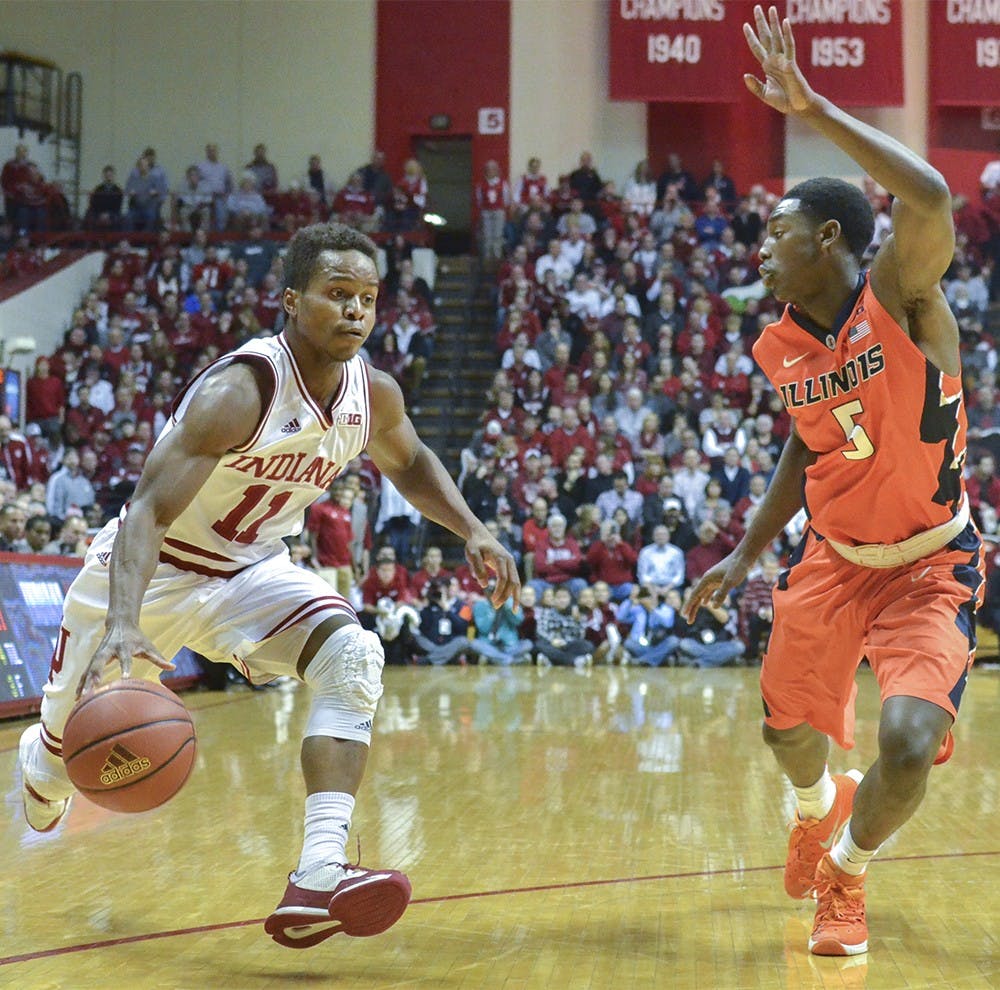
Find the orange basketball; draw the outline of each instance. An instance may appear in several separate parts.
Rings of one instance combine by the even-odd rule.
[[[179,791],[189,776],[195,758],[196,740],[193,723],[185,706],[175,694],[160,683],[131,678],[119,680],[83,697],[72,710],[63,733],[63,757],[70,780],[79,791],[96,804],[113,811],[130,813],[146,811],[165,803]]]

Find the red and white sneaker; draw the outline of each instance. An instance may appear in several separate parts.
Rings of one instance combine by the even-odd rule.
[[[372,870],[340,864],[324,866],[311,871],[295,883],[291,875],[282,901],[265,921],[265,931],[282,946],[293,948],[309,948],[340,932],[355,937],[373,936],[386,931],[402,916],[411,897],[411,884],[403,873],[393,870]]]
[[[21,790],[25,819],[32,829],[39,832],[49,832],[56,828],[68,810],[72,795],[59,799],[49,799],[42,795],[31,783],[28,778],[27,768],[32,762],[32,748],[36,745],[40,745],[41,723],[34,723],[22,732],[19,743],[19,764],[21,771]]]

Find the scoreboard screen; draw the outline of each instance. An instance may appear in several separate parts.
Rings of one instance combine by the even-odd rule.
[[[80,569],[81,561],[75,558],[38,555],[20,555],[0,553],[0,717],[26,713],[36,708],[46,681],[61,622],[62,605],[66,592]],[[201,669],[194,654],[185,648],[173,660],[177,667],[164,682],[201,676]]]

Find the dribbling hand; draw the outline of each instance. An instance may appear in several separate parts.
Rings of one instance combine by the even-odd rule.
[[[468,538],[465,549],[465,556],[476,579],[482,587],[486,587],[489,581],[491,570],[496,577],[496,584],[489,599],[495,608],[499,608],[507,599],[512,597],[515,609],[519,601],[520,591],[520,583],[515,562],[509,552],[486,531]]]
[[[108,630],[94,654],[77,687],[77,697],[99,687],[107,667],[117,661],[120,665],[122,678],[130,678],[133,658],[140,658],[166,671],[175,669],[175,665],[163,657],[148,638],[136,626],[115,626]]]
[[[751,51],[760,64],[765,76],[763,83],[752,74],[744,74],[745,85],[754,95],[773,108],[784,114],[805,112],[817,97],[802,75],[796,61],[796,48],[789,19],[779,20],[777,9],[771,6],[766,17],[760,5],[754,7],[756,30],[748,23],[743,26],[744,34]]]

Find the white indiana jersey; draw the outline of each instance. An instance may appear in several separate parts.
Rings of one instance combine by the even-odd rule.
[[[329,487],[333,479],[367,446],[371,425],[371,397],[368,367],[362,358],[356,356],[345,363],[339,389],[328,410],[323,411],[306,390],[303,378],[283,334],[250,342],[213,363],[188,383],[179,395],[172,416],[156,441],[160,443],[184,416],[194,394],[208,373],[240,359],[269,368],[274,380],[274,393],[253,436],[243,445],[222,457],[194,499],[167,530],[159,561],[209,576],[228,576],[253,563],[285,550],[282,538],[302,532],[305,510]]]

